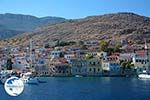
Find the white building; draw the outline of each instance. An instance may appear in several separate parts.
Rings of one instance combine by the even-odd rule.
[[[150,59],[149,55],[145,54],[147,53],[143,51],[141,52],[135,53],[137,54],[133,57],[132,61],[133,59],[133,63],[135,67],[136,68],[138,73],[143,72],[143,70],[148,70],[149,72],[150,64]]]

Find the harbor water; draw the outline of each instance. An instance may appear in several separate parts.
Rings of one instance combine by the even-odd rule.
[[[16,97],[9,96],[5,91],[3,85],[0,85],[0,100],[150,100],[150,80],[143,80],[136,78],[116,77],[47,77],[41,79],[45,81],[46,82],[36,85],[27,85],[26,83],[24,90],[22,94]]]

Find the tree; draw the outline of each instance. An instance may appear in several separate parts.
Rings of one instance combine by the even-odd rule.
[[[49,48],[50,47],[48,43],[46,43],[44,47],[47,48]]]
[[[107,51],[107,49],[109,45],[110,44],[106,41],[101,41],[100,43],[100,47],[101,51]]]
[[[87,49],[87,46],[85,45],[81,45],[81,49]]]
[[[86,59],[90,59],[94,58],[93,55],[89,54],[86,54]]]
[[[77,43],[75,41],[71,41],[70,40],[69,45],[75,45]]]
[[[120,47],[121,49],[121,44],[117,43],[114,48],[114,52],[121,52]]]
[[[11,58],[8,58],[7,61],[6,66],[7,70],[12,70],[12,63],[13,65]]]
[[[61,41],[57,40],[56,46],[65,46],[69,45],[69,42]]]
[[[87,47],[84,43],[83,41],[79,41],[79,45],[81,49],[87,49]]]
[[[114,51],[114,49],[112,48],[106,48],[105,53],[106,51],[108,56],[112,54]]]
[[[83,41],[79,41],[79,44],[80,46],[85,44],[84,43]]]
[[[129,70],[133,68],[131,67],[134,67],[134,64],[132,64],[132,61],[120,61],[122,69],[123,69],[123,73],[125,70]]]
[[[59,46],[60,45],[60,41],[59,40],[55,40],[58,42],[56,42],[56,46]]]

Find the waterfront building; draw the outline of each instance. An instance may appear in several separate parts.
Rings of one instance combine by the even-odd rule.
[[[36,73],[37,71],[38,76],[50,76],[52,74],[51,71],[50,72],[47,64],[35,64],[34,66]]]
[[[71,70],[70,66],[65,58],[55,58],[51,60],[50,60],[49,64],[48,62],[49,74],[50,72],[52,76],[70,76],[71,74]]]
[[[52,72],[52,76],[70,76],[71,74],[71,70],[69,64],[54,64],[56,65],[51,65],[50,69]]]
[[[87,62],[87,75],[90,76],[98,76],[102,75],[102,69],[101,62],[99,58],[93,57],[95,58],[88,59]]]
[[[71,63],[70,61],[71,65],[71,71],[72,75],[82,75],[86,76],[87,74],[87,61],[84,59],[71,59]]]
[[[71,62],[71,71],[72,75],[76,75],[89,76],[98,76],[102,74],[102,69],[100,59],[96,58],[92,58],[88,59],[72,59]]]
[[[102,60],[102,66],[103,74],[112,75],[119,75],[120,73],[121,68],[119,58],[118,56],[109,56],[109,58],[108,56],[106,60]]]
[[[149,70],[150,66],[150,59],[149,54],[148,54],[143,50],[144,51],[139,51],[135,53],[137,54],[133,57],[132,61],[133,59],[133,63],[135,67],[136,70],[137,68],[137,73],[140,73],[144,71],[142,70]]]

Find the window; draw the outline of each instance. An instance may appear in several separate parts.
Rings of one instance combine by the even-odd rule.
[[[108,67],[108,64],[106,64],[105,67]]]
[[[93,64],[94,65],[96,65],[94,61]]]
[[[91,72],[92,70],[90,67],[89,71]]]
[[[81,72],[80,68],[79,71],[80,72]]]
[[[141,64],[145,63],[143,62],[142,60]]]
[[[88,63],[91,64],[91,62]]]
[[[65,73],[63,70],[62,73]]]
[[[97,69],[93,68],[93,72],[97,71],[95,70]]]
[[[79,70],[75,69],[75,73],[76,72]]]

